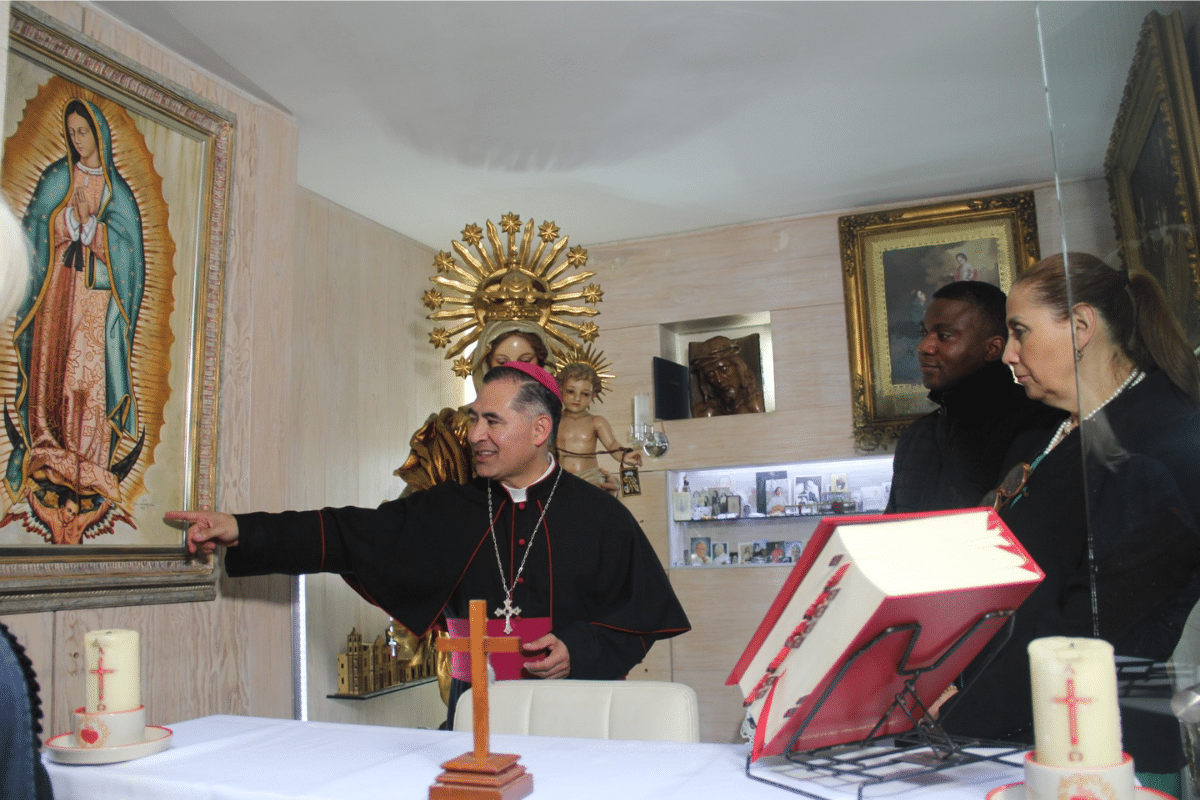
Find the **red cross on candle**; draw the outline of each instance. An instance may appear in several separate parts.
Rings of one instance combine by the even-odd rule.
[[[112,674],[116,671],[112,669],[104,669],[103,664],[103,648],[97,645],[99,655],[95,669],[89,672],[97,676],[97,710],[102,711],[106,710],[106,705],[104,702],[104,676],[107,674]]]
[[[1077,708],[1080,705],[1091,703],[1092,699],[1075,696],[1075,684],[1074,677],[1068,677],[1066,681],[1066,696],[1052,698],[1054,702],[1066,705],[1068,712],[1069,738],[1072,745],[1077,745],[1079,741],[1079,730]],[[1083,755],[1074,750],[1070,755],[1071,760],[1079,760]],[[1067,672],[1068,676],[1074,676],[1074,671],[1073,667],[1068,667]]]

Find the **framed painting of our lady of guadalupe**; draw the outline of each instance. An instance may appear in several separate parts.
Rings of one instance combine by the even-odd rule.
[[[228,116],[27,7],[13,3],[5,98],[2,188],[28,239],[31,279],[24,298],[0,335],[0,472],[0,612],[203,599],[214,595],[213,561],[187,557],[181,529],[163,523],[163,510],[212,504],[220,328],[232,123]]]

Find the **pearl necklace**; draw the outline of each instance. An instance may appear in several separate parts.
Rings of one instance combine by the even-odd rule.
[[[560,466],[550,493],[542,509],[541,514],[530,535],[527,547],[510,585],[504,574],[503,562],[494,528],[495,519],[492,502],[491,480],[488,482],[487,495],[488,503],[489,531],[493,542],[503,589],[505,590],[504,606],[494,609],[494,615],[505,619],[504,634],[512,634],[511,617],[521,614],[521,608],[513,606],[512,595],[523,571],[535,537],[542,524],[553,497],[563,470]]]
[[[1083,421],[1089,420],[1097,413],[1124,391],[1140,382],[1147,374],[1135,367],[1110,396],[1084,417]],[[1073,418],[1069,416],[1061,424],[1038,460],[1042,458],[1061,442],[1074,428],[1076,424]]]
[[[77,162],[75,166],[84,173],[84,187],[90,186],[90,177],[103,175],[103,167],[92,168],[85,165],[81,162]]]

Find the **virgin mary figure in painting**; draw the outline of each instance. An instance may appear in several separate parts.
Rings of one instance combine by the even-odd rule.
[[[18,360],[15,408],[5,404],[5,425],[13,447],[4,477],[11,496],[28,502],[47,542],[76,544],[110,528],[110,513],[120,501],[119,484],[139,458],[145,435],[140,435],[130,356],[145,284],[142,220],[134,194],[113,163],[112,135],[107,119],[95,104],[74,98],[62,112],[66,155],[43,170],[24,213],[23,225],[32,245],[32,284],[16,320],[14,339]]]

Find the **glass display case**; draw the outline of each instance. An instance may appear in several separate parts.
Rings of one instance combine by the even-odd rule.
[[[671,563],[673,567],[708,567],[784,565],[793,564],[822,517],[826,516],[881,513],[887,504],[892,474],[892,455],[771,465],[677,471],[670,473],[670,517]]]

